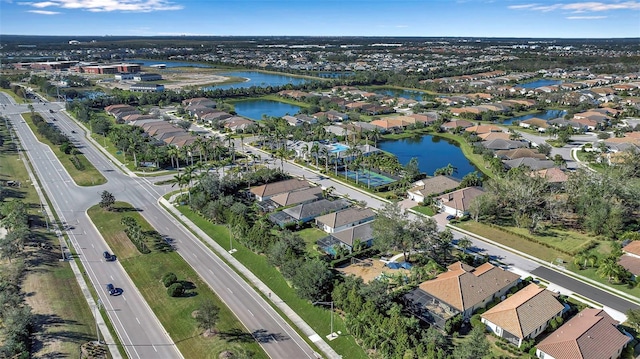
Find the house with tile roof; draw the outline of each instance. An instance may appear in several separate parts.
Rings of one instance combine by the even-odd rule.
[[[483,308],[496,298],[502,297],[514,286],[520,282],[520,277],[516,274],[495,266],[487,262],[476,268],[460,262],[456,262],[447,267],[448,271],[440,274],[436,278],[421,283],[418,287],[405,295],[404,299],[408,309],[419,318],[437,326],[443,328],[447,320],[460,313],[464,318],[469,318],[478,309]]]
[[[315,220],[316,225],[324,231],[330,233],[338,232],[360,224],[372,221],[375,219],[376,213],[370,208],[362,208],[352,207],[340,211],[331,213],[317,217]]]
[[[640,277],[640,240],[636,240],[630,242],[622,248],[624,254],[619,258],[618,263],[630,272],[636,278]]]
[[[294,178],[295,179],[290,179],[281,181],[264,184],[259,186],[251,187],[249,192],[260,202],[264,201],[274,196],[279,194],[302,189],[311,187],[307,181]]]
[[[501,302],[481,315],[481,320],[493,333],[507,340],[518,347],[521,346],[524,340],[535,338],[544,332],[551,320],[561,315],[565,310],[565,306],[558,301],[555,294],[532,283]]]
[[[527,157],[541,159],[546,159],[545,155],[533,149],[525,148],[517,148],[519,149],[507,150],[500,150],[495,152],[496,157],[503,160],[509,160]]]
[[[520,122],[518,126],[525,128],[531,128],[535,129],[539,132],[545,132],[549,125],[546,120],[533,117],[535,118],[528,119]]]
[[[543,169],[547,169],[555,166],[554,161],[528,157],[524,157],[516,159],[508,160],[503,160],[504,165],[507,169],[523,167],[527,167],[530,169],[535,171]]]
[[[448,191],[454,190],[460,186],[460,181],[452,177],[443,175],[439,175],[418,181],[414,183],[413,187],[408,190],[408,198],[417,203],[423,203],[425,199],[435,195],[438,195]]]
[[[536,356],[541,359],[586,359],[619,358],[626,345],[632,340],[632,336],[623,334],[617,327],[619,323],[601,309],[587,308],[579,313],[540,342],[536,347]]]
[[[279,207],[286,207],[315,201],[321,199],[323,194],[322,188],[319,186],[313,186],[315,187],[306,188],[298,190],[282,193],[271,197],[271,201],[275,203]]]
[[[462,217],[469,213],[469,209],[472,201],[478,196],[485,192],[479,187],[467,187],[465,188],[442,195],[435,198],[436,206],[445,213],[453,215],[457,217]]]

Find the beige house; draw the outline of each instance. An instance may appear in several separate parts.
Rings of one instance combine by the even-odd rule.
[[[446,213],[457,217],[461,217],[469,213],[471,202],[478,196],[484,193],[484,191],[478,187],[468,187],[439,196],[435,198],[436,206],[442,211]]]
[[[376,214],[371,208],[362,208],[352,207],[341,211],[335,212],[320,216],[315,219],[316,225],[324,231],[328,233],[332,233],[339,232],[354,226],[374,220]]]
[[[448,176],[440,175],[415,182],[413,187],[408,190],[408,198],[417,203],[423,203],[425,199],[431,196],[441,194],[445,192],[450,191],[456,188],[460,185],[460,181]]]
[[[556,298],[555,294],[535,284],[531,284],[524,288],[487,311],[481,315],[481,321],[494,333],[500,337],[504,338],[519,348],[523,341],[529,339],[534,338],[541,334],[547,327],[552,319],[561,315],[565,307]]]
[[[619,323],[601,309],[586,308],[540,342],[536,347],[536,356],[541,359],[588,359],[619,358],[623,350],[633,338],[622,333],[617,327]]]
[[[261,202],[274,196],[283,193],[289,192],[306,188],[310,187],[309,183],[306,181],[298,179],[291,179],[287,180],[269,183],[255,187],[251,187],[250,192],[255,196],[257,200]]]

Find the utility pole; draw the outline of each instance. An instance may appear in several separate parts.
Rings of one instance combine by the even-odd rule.
[[[230,224],[228,222],[227,226],[229,231],[230,249],[228,252],[231,254],[235,253],[237,250],[233,248],[232,243],[232,239],[233,237]]]
[[[330,305],[331,310],[330,323],[330,334],[326,336],[329,340],[333,340],[337,338],[338,336],[339,335],[334,332],[333,320],[334,310],[334,303],[333,301],[329,302],[317,301],[312,303],[312,305],[322,304],[323,305]]]

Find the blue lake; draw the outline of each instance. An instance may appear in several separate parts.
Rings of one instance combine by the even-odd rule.
[[[384,141],[378,143],[378,147],[383,150],[393,154],[397,157],[401,164],[406,165],[414,156],[418,159],[420,171],[432,176],[437,169],[445,167],[449,164],[458,169],[452,176],[460,179],[470,172],[478,171],[475,167],[463,154],[461,149],[454,143],[439,137],[428,135],[424,135],[419,137]]]
[[[139,59],[135,59],[131,62],[140,64],[143,66],[150,66],[155,65],[162,64],[166,65],[166,68],[183,67],[209,68],[213,66],[193,62],[171,61],[149,60]]]
[[[539,80],[527,83],[520,84],[516,85],[528,89],[532,88],[536,88],[544,86],[548,86],[561,84],[563,82],[560,80],[539,79],[541,80]]]
[[[373,91],[374,93],[379,94],[386,96],[410,99],[421,101],[427,98],[429,95],[423,92],[417,91],[404,90],[396,89],[378,89]]]
[[[300,111],[300,107],[298,106],[280,102],[267,100],[250,100],[248,101],[242,101],[234,103],[236,114],[255,120],[261,120],[264,114],[271,117],[281,117],[287,114],[294,115]]]
[[[507,125],[512,123],[514,121],[522,121],[530,119],[535,117],[546,120],[556,119],[554,118],[563,117],[567,112],[563,110],[548,110],[546,111],[532,114],[521,116],[513,117],[504,121],[502,123]]]
[[[297,85],[308,82],[309,80],[302,78],[285,75],[263,73],[255,71],[244,71],[238,72],[223,73],[219,75],[226,76],[246,78],[247,80],[243,82],[211,86],[203,88],[203,90],[227,89],[242,88],[246,88],[254,86],[260,87],[275,86],[283,86],[288,84]]]

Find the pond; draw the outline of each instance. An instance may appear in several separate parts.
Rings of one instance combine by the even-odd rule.
[[[549,120],[557,118],[562,117],[567,113],[563,110],[548,110],[541,112],[520,116],[510,118],[502,122],[502,124],[509,125],[513,123],[513,121],[522,121],[530,119],[535,117],[540,119]]]
[[[423,92],[417,91],[398,89],[377,89],[372,91],[375,93],[386,96],[402,98],[408,99],[412,99],[417,101],[421,101],[425,100],[430,97],[428,94]]]
[[[206,64],[197,63],[193,62],[173,61],[149,60],[139,59],[135,59],[130,62],[142,65],[148,67],[154,65],[158,65],[162,64],[166,65],[166,68],[183,67],[209,68],[213,67]]]
[[[560,80],[541,79],[539,80],[527,83],[519,84],[516,86],[522,87],[528,89],[536,88],[544,86],[548,86],[561,84],[563,82]]]
[[[460,179],[469,173],[476,171],[481,172],[465,157],[460,148],[455,142],[451,142],[440,137],[429,135],[424,135],[418,137],[383,141],[378,144],[379,148],[396,156],[402,165],[406,165],[414,156],[418,159],[420,171],[432,176],[437,169],[445,167],[450,164],[457,169],[453,176]]]
[[[275,86],[283,86],[288,84],[297,85],[309,82],[309,80],[304,78],[295,77],[287,75],[263,73],[255,71],[240,71],[238,72],[221,73],[220,75],[224,76],[245,78],[246,81],[238,83],[234,83],[218,85],[203,88],[204,91],[211,90],[222,89],[224,90],[236,88],[246,88],[254,86],[260,87]]]
[[[301,107],[281,102],[268,100],[249,100],[245,101],[241,101],[234,103],[236,114],[255,120],[261,120],[264,114],[271,117],[281,117],[288,114],[293,115],[299,113]]]

